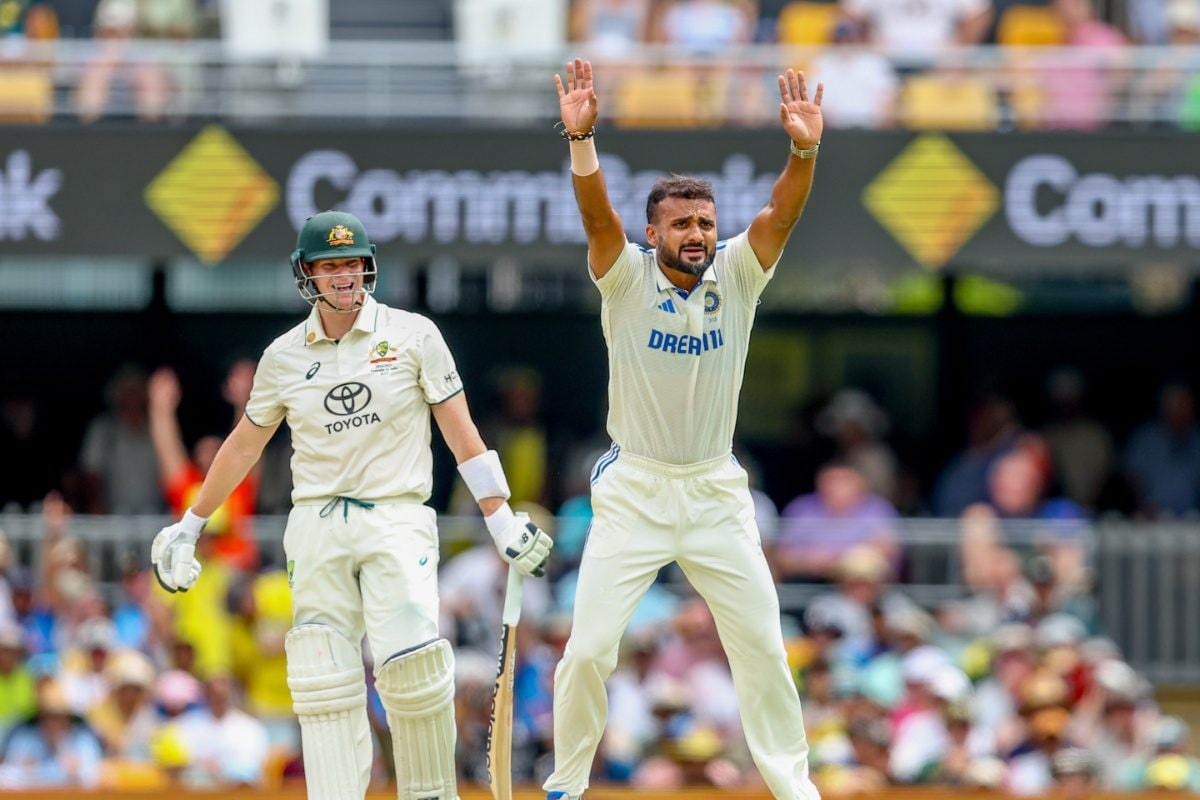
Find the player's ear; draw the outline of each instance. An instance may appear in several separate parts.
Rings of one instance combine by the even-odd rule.
[[[648,244],[652,247],[657,247],[658,243],[658,234],[656,226],[647,223],[646,230],[646,239]]]

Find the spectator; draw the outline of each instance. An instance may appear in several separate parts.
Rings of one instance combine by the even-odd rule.
[[[262,723],[240,709],[234,704],[234,682],[228,675],[216,675],[208,679],[205,688],[207,704],[184,714],[177,721],[180,738],[188,753],[190,761],[185,783],[191,787],[229,788],[260,785],[262,781],[264,767],[269,749],[267,732]]]
[[[829,625],[841,631],[842,639],[838,648],[843,657],[854,663],[864,664],[877,653],[881,644],[879,635],[873,620],[873,613],[876,607],[884,620],[903,609],[913,607],[912,602],[898,592],[885,590],[885,582],[889,569],[888,561],[877,549],[868,545],[860,545],[849,550],[839,560],[837,569],[838,585],[836,590],[822,593],[812,600],[805,612],[806,620],[810,612],[817,615]]]
[[[1131,34],[1134,41],[1138,44],[1145,45],[1160,46],[1168,43],[1168,7],[1172,4],[1170,0],[1127,0],[1125,6],[1126,28]]]
[[[100,744],[88,728],[73,715],[62,686],[50,680],[39,687],[36,717],[30,722],[19,726],[12,731],[0,755],[0,786],[17,789],[93,789],[99,782],[101,758]]]
[[[889,756],[889,774],[893,781],[905,784],[924,782],[929,779],[948,751],[950,743],[948,733],[941,713],[938,685],[942,671],[953,669],[946,654],[937,647],[923,646],[905,654],[901,667],[906,692],[904,700],[892,713],[893,741]],[[964,675],[961,679],[965,685],[966,679]]]
[[[123,651],[115,656],[107,665],[104,673],[108,690],[104,699],[90,710],[86,719],[100,738],[109,757],[117,760],[148,764],[151,760],[151,743],[158,724],[158,717],[150,698],[150,690],[155,677],[154,667],[144,655],[135,651]]]
[[[757,27],[757,8],[748,0],[664,0],[657,21],[655,40],[677,48],[687,55],[716,55],[731,47],[747,44],[753,40]]]
[[[5,454],[0,466],[0,511],[11,504],[27,510],[53,488],[55,481],[51,465],[53,461],[46,449],[47,434],[41,422],[36,401],[27,394],[17,392],[0,400],[0,453]]]
[[[1138,709],[1144,700],[1145,688],[1143,681],[1130,666],[1118,660],[1109,660],[1097,665],[1089,691],[1079,702],[1074,723],[1073,734],[1076,741],[1090,751],[1099,766],[1098,781],[1105,790],[1121,789],[1129,774],[1145,763],[1150,753],[1151,722],[1145,709]]]
[[[1036,547],[1051,556],[1058,581],[1062,587],[1080,588],[1085,580],[1086,535],[1088,530],[1082,510],[1070,500],[1045,497],[1047,463],[1034,440],[1027,440],[1022,446],[1015,448],[994,462],[988,474],[989,502],[972,506],[964,512],[962,545],[965,569],[970,583],[977,570],[982,574],[990,569],[988,562],[999,544],[1015,547]]]
[[[177,418],[181,395],[178,379],[172,370],[163,367],[151,376],[148,386],[149,402],[149,426],[157,460],[160,480],[172,514],[180,516],[190,507],[222,443],[221,436],[207,435],[197,440],[189,460]],[[257,564],[257,547],[250,529],[250,517],[254,516],[257,487],[257,470],[252,470],[208,520],[202,540],[208,549],[206,554],[241,570],[252,570]]]
[[[1169,383],[1161,390],[1158,419],[1146,422],[1134,432],[1126,447],[1123,464],[1137,499],[1137,514],[1147,518],[1166,518],[1186,516],[1200,510],[1200,433],[1195,420],[1195,398],[1190,386],[1180,383]]]
[[[868,42],[880,47],[890,56],[922,66],[934,60],[940,51],[952,46],[979,44],[988,31],[992,16],[989,0],[932,0],[928,2],[896,2],[892,0],[841,0],[843,14],[853,22],[866,25]]]
[[[12,601],[12,580],[9,574],[11,566],[12,553],[8,538],[4,531],[0,528],[0,623],[14,620],[16,614]]]
[[[1038,58],[1038,80],[1041,86],[1044,112],[1041,121],[1042,127],[1052,129],[1095,130],[1107,124],[1112,115],[1114,96],[1113,77],[1124,58],[1121,51],[1127,43],[1125,36],[1116,28],[1097,18],[1092,0],[1054,0],[1053,5],[1066,31],[1066,43],[1071,49]]]
[[[8,577],[8,583],[11,591],[12,605],[15,621],[21,627],[25,644],[30,655],[37,655],[53,651],[55,647],[57,621],[52,612],[35,593],[34,582],[28,570],[16,569]]]
[[[287,574],[282,570],[274,570],[255,576],[244,576],[230,592],[229,600],[234,616],[231,636],[233,674],[245,688],[247,710],[264,724],[274,760],[285,763],[300,755],[300,729],[292,711],[292,699],[288,688],[284,641],[292,622],[291,597]]]
[[[1191,131],[1200,126],[1200,60],[1195,47],[1200,43],[1200,0],[1169,0],[1164,7],[1160,1],[1154,4],[1164,15],[1164,44],[1171,45],[1160,54],[1152,55],[1145,69],[1141,70],[1130,91],[1129,112],[1131,119],[1150,125],[1165,123],[1169,125],[1178,124]]]
[[[897,487],[897,464],[895,455],[882,438],[887,431],[889,422],[886,414],[867,393],[856,389],[843,389],[835,394],[830,402],[817,416],[816,423],[819,433],[832,440],[835,450],[835,457],[852,465],[864,478],[870,491],[890,501],[894,501]]]
[[[862,25],[845,19],[834,30],[832,46],[821,51],[814,60],[811,67],[813,78],[825,84],[828,94],[822,105],[824,117],[832,127],[876,129],[894,126],[899,83],[891,62],[877,51],[864,47],[865,37]]]
[[[1087,750],[1077,747],[1069,747],[1059,750],[1054,756],[1051,763],[1053,787],[1064,800],[1088,800],[1099,788],[1096,780],[1097,766],[1095,760]]]
[[[79,459],[89,485],[89,503],[84,510],[91,513],[132,514],[155,514],[165,510],[158,480],[158,468],[148,426],[146,382],[144,374],[137,367],[125,366],[119,370],[106,387],[107,410],[92,420],[86,430]]]
[[[500,419],[493,423],[494,430],[487,441],[493,441],[505,464],[511,493],[510,503],[541,503],[545,502],[547,463],[547,434],[540,419],[542,402],[541,376],[531,368],[509,368],[498,377]]]
[[[796,498],[784,508],[775,555],[776,567],[784,580],[831,582],[835,578],[839,563],[852,549],[862,546],[874,547],[888,562],[888,575],[895,577],[898,571],[900,546],[896,511],[887,500],[870,492],[862,474],[847,461],[836,461],[824,466],[817,474],[817,492]]]
[[[131,57],[128,52],[130,44],[136,40],[149,39],[181,40],[190,38],[198,21],[193,0],[100,0],[95,12],[94,36],[101,41],[100,55],[84,69],[76,97],[80,118],[85,122],[93,122],[110,112],[110,103],[114,90],[124,91],[123,83],[131,83],[133,92],[132,104],[138,119],[145,121],[160,121],[169,112],[173,94],[187,77],[185,72],[170,69],[155,59]]]
[[[1152,750],[1148,757],[1139,763],[1133,763],[1122,777],[1120,788],[1124,790],[1163,788],[1200,793],[1200,761],[1193,755],[1190,743],[1190,730],[1186,722],[1177,716],[1163,716],[1157,720],[1152,730],[1151,740]]]
[[[569,38],[572,43],[584,46],[596,61],[629,55],[633,49],[648,39],[649,33],[651,3],[646,0],[576,0],[571,5]]]
[[[1047,397],[1049,404],[1048,420],[1041,432],[1049,448],[1066,497],[1086,509],[1095,509],[1110,474],[1113,462],[1113,446],[1112,439],[1106,428],[1086,413],[1083,405],[1085,388],[1084,377],[1078,370],[1064,369],[1052,373],[1047,381]]]
[[[78,626],[74,636],[74,645],[63,654],[63,671],[60,679],[62,688],[74,714],[84,717],[108,696],[110,687],[106,675],[116,645],[115,630],[110,620],[100,615],[86,620]]]
[[[25,650],[23,630],[14,622],[9,620],[0,620],[0,742],[3,742],[9,730],[16,724],[28,718],[36,711],[37,703],[33,676],[22,662]]]
[[[987,476],[993,462],[1017,442],[1022,429],[1014,406],[1008,398],[991,394],[974,406],[970,412],[967,447],[945,466],[938,478],[934,493],[934,511],[940,517],[958,517],[969,505],[988,499]]]
[[[441,619],[438,628],[446,638],[457,646],[474,648],[489,653],[497,650],[507,566],[490,542],[476,546],[449,559],[439,574],[439,593],[441,601]],[[523,596],[523,620],[534,626],[546,614],[550,606],[549,590],[544,581],[530,581],[525,584]],[[549,525],[546,515],[530,514],[541,525]],[[552,532],[552,526],[544,529]]]

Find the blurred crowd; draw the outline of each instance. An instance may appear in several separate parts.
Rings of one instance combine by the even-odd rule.
[[[923,486],[890,443],[888,412],[864,390],[839,390],[811,414],[810,449],[785,476],[801,489],[781,496],[754,489],[764,547],[780,585],[803,584],[806,601],[785,606],[783,623],[812,746],[812,766],[827,795],[892,784],[987,786],[1027,795],[1057,787],[1080,797],[1097,788],[1200,790],[1200,771],[1184,720],[1160,712],[1149,683],[1128,665],[1097,619],[1086,540],[1088,521],[1107,509],[1156,520],[1195,518],[1200,508],[1200,439],[1191,387],[1175,381],[1161,387],[1158,412],[1120,441],[1087,411],[1086,383],[1077,371],[1048,375],[1045,414],[1037,426],[1024,423],[1013,400],[991,393],[971,413],[965,446]],[[74,531],[71,514],[177,514],[189,504],[223,435],[242,413],[253,380],[254,361],[232,360],[220,385],[220,425],[185,436],[183,391],[174,371],[121,368],[106,387],[107,408],[86,426],[76,465],[57,476],[37,456],[38,406],[30,397],[7,396],[0,417],[0,507],[39,514],[43,536],[22,556],[0,537],[0,787],[97,786],[126,787],[277,785],[301,774],[298,729],[291,713],[282,643],[291,615],[287,574],[254,537],[254,516],[287,510],[289,443],[281,434],[257,469],[213,517],[201,542],[206,571],[195,589],[182,595],[162,592],[147,572],[146,542],[130,542],[113,575]],[[755,785],[758,779],[741,736],[732,679],[704,601],[678,592],[678,576],[667,569],[635,613],[610,690],[610,725],[595,767],[597,780],[651,787]],[[518,781],[541,780],[550,766],[553,671],[569,633],[575,576],[590,520],[588,469],[607,445],[601,432],[564,439],[545,423],[540,374],[513,366],[496,373],[483,426],[506,464],[515,505],[531,513],[558,541],[550,577],[529,583],[520,633],[514,766]],[[440,577],[443,633],[455,645],[460,768],[464,781],[486,780],[485,742],[506,569],[491,544],[450,544]],[[931,606],[918,603],[909,591],[911,560],[902,517],[916,513],[955,518],[962,591]],[[468,517],[471,502],[455,482],[440,510]],[[385,715],[372,691],[371,720],[380,743],[387,743]],[[380,747],[375,778],[388,781],[390,748]],[[760,473],[752,449],[739,447],[752,473]]]
[[[1100,3],[1095,0],[939,0],[930,3],[887,0],[521,0],[541,8],[540,19],[564,19],[566,28],[548,46],[575,47],[594,61],[604,79],[610,117],[625,126],[772,125],[777,65],[744,57],[754,46],[790,47],[792,64],[827,84],[826,121],[832,127],[992,130],[996,129],[1093,130],[1120,121],[1193,130],[1200,126],[1200,0],[1130,0],[1124,3]],[[51,42],[60,38],[95,38],[103,43],[71,89],[70,105],[82,121],[99,120],[111,111],[115,94],[143,121],[171,120],[183,112],[171,100],[196,77],[188,67],[128,53],[124,44],[134,40],[169,42],[220,37],[222,5],[212,0],[3,0],[0,4],[0,57],[9,63],[0,86],[0,113],[8,120],[44,120],[55,106],[49,51],[23,51],[16,42]],[[495,11],[513,0],[457,0],[453,3],[409,0],[415,18],[441,19],[445,39],[455,38],[453,7]],[[339,13],[351,17],[372,18],[372,0],[339,0]],[[507,41],[507,14],[495,13],[495,32],[483,28],[483,44]],[[645,46],[658,46],[667,57],[655,63],[640,55]],[[1130,46],[1170,47],[1132,58]],[[1000,45],[994,52],[963,50],[979,45]],[[402,27],[381,29],[381,35],[405,35]]]

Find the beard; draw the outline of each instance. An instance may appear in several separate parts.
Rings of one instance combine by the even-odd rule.
[[[659,260],[667,268],[698,277],[712,264],[715,258],[715,251],[708,249],[706,245],[698,245],[704,248],[705,256],[703,260],[695,263],[683,260],[682,249],[687,246],[697,246],[690,243],[685,245],[681,245],[679,251],[671,253],[660,245],[657,249]]]

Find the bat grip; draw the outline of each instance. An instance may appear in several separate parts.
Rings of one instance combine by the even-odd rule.
[[[522,601],[523,577],[518,570],[510,566],[508,569],[507,582],[504,600],[502,619],[503,625],[515,625],[519,623]]]

